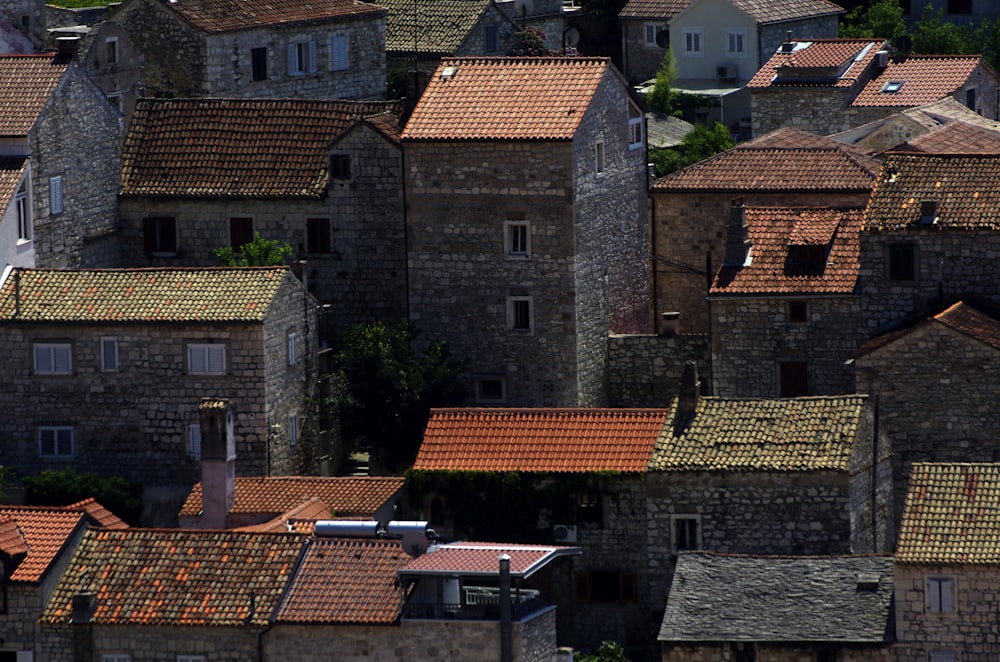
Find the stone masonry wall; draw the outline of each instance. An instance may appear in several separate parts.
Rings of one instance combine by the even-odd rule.
[[[662,63],[666,50],[654,45],[647,45],[645,39],[645,29],[647,24],[661,25],[664,30],[669,22],[664,19],[659,21],[650,19],[644,20],[637,20],[633,19],[625,20],[620,20],[625,58],[625,73],[631,85],[636,85],[655,77]]]
[[[880,424],[877,398],[868,397],[862,421],[852,447],[849,463],[850,483],[849,488],[852,538],[850,551],[854,554],[875,553],[888,553],[894,549],[895,541],[893,494],[893,447],[891,438]]]
[[[707,336],[657,335],[625,335],[613,334],[608,338],[609,348],[608,382],[609,386],[609,405],[613,407],[668,407],[671,401],[677,394],[685,361],[696,360],[700,379],[705,386],[712,383],[711,363],[709,359]]]
[[[518,42],[517,33],[520,29],[519,25],[513,24],[496,4],[491,4],[480,16],[478,21],[452,55],[456,57],[468,57],[506,55]],[[495,28],[497,33],[497,49],[491,52],[486,49],[486,28]]]
[[[176,662],[179,655],[202,655],[213,662],[244,662],[258,659],[258,638],[263,629],[255,627],[238,628],[224,627],[108,625],[78,625],[41,623],[40,628],[40,641],[35,658],[36,662],[99,662],[107,655],[127,655],[132,660],[147,662]],[[89,657],[74,656],[74,640],[89,628],[93,642]]]
[[[743,645],[754,650],[752,659],[758,662],[816,662],[819,651],[823,651],[833,654],[838,662],[889,662],[895,659],[891,646],[887,644],[881,647],[845,644],[819,644],[814,647],[803,645],[787,645],[767,643],[748,643]],[[739,662],[746,658],[745,653],[741,655],[733,644],[712,644],[672,645],[663,643],[662,662]]]
[[[855,110],[849,106],[860,87],[856,86],[851,88],[806,87],[778,87],[751,90],[751,120],[752,136],[757,137],[783,127],[793,128],[821,135],[828,135],[853,128],[864,123],[857,118]]]
[[[956,658],[966,662],[997,659],[1000,654],[1000,641],[997,636],[997,623],[1000,618],[1000,580],[996,566],[923,566],[898,563],[895,568],[896,662],[926,662],[932,650],[949,650],[956,653]],[[955,609],[953,613],[932,613],[925,607],[925,583],[928,577],[953,577],[955,582]]]
[[[144,95],[145,87],[144,66],[141,59],[141,54],[120,25],[109,21],[105,21],[94,27],[94,31],[87,36],[81,53],[82,65],[90,77],[105,95],[110,95],[113,100],[118,99],[123,117],[125,132],[134,110],[137,97]],[[116,39],[114,62],[108,57],[108,39]]]
[[[844,364],[864,339],[860,336],[859,321],[861,304],[857,296],[834,297],[798,297],[793,300],[807,302],[808,322],[790,323],[788,315],[789,298],[713,298],[710,304],[712,316],[712,357],[714,394],[723,397],[770,397],[780,397],[779,363],[786,361],[807,362],[808,388],[809,395],[834,395],[854,392],[855,382],[853,368]]]
[[[742,197],[745,206],[831,207],[836,208],[865,207],[871,191],[816,193],[762,193],[751,191],[672,192],[652,189],[654,222],[653,235],[653,284],[655,296],[655,314],[673,311],[680,312],[680,329],[683,334],[707,334],[709,330],[709,312],[705,300],[708,290],[705,257],[710,255],[712,276],[721,266],[725,252],[726,229],[733,198]]]
[[[121,115],[74,62],[52,95],[52,99],[29,134],[29,143],[32,155],[32,193],[34,201],[35,266],[52,268],[74,268],[92,264],[107,257],[107,249],[100,244],[117,230],[117,195],[120,179],[120,143],[122,136]],[[57,176],[62,178],[62,212],[53,212],[50,203],[50,180]],[[97,247],[96,255],[91,255],[91,247]]]
[[[10,24],[31,41],[37,52],[42,52],[48,45],[46,5],[43,0],[4,0],[0,9],[0,13]]]

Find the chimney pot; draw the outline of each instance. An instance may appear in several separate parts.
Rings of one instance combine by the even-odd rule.
[[[727,228],[726,248],[723,266],[743,266],[747,261],[751,247],[747,229],[745,211],[742,198],[735,198],[732,203]]]
[[[666,336],[679,335],[679,322],[680,312],[672,311],[661,313],[662,324],[661,329],[661,335]]]

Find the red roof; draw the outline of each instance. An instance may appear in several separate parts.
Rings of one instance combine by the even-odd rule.
[[[5,54],[0,56],[0,136],[25,136],[30,131],[68,67],[69,59],[55,57],[51,54],[13,55]]]
[[[629,0],[618,14],[620,19],[656,19],[667,20],[673,17],[689,5],[693,0]]]
[[[981,55],[911,55],[901,62],[890,61],[888,66],[868,82],[850,105],[857,107],[907,107],[925,105],[953,94],[965,84],[981,61]],[[903,83],[896,91],[887,91],[888,83]]]
[[[582,553],[579,547],[569,547],[482,542],[454,542],[430,547],[426,553],[414,559],[401,569],[400,574],[411,575],[443,574],[448,575],[497,577],[499,573],[499,557],[504,554],[510,557],[510,572],[512,577],[527,578],[558,557],[578,555]]]
[[[759,88],[796,86],[849,88],[855,84],[859,75],[870,66],[876,52],[888,43],[883,41],[868,39],[814,39],[797,42],[794,50],[785,52],[780,49],[756,73],[747,84],[748,89]]]
[[[640,473],[645,471],[657,438],[663,430],[667,409],[468,409],[433,409],[414,466],[415,470],[458,470],[491,472],[514,471],[537,472],[583,472],[614,471]]]
[[[167,6],[173,9],[179,16],[192,25],[206,32],[219,32],[237,30],[247,30],[263,26],[353,18],[368,15],[376,16],[385,13],[385,9],[374,4],[353,0],[312,0],[308,3],[295,0],[196,0],[171,0]]]
[[[396,587],[397,572],[411,560],[397,540],[351,539],[316,538],[309,547],[276,617],[276,622],[293,623],[365,624],[390,624],[396,622],[400,613],[401,600],[400,589]]]
[[[859,357],[869,354],[906,336],[918,329],[934,323],[940,324],[964,335],[979,341],[996,349],[1000,349],[1000,319],[978,308],[974,305],[963,301],[959,301],[940,312],[914,321],[902,327],[878,335],[868,340],[854,353],[852,357]]]
[[[938,154],[1000,154],[1000,124],[994,123],[994,128],[977,125],[962,121],[956,121],[933,129],[927,133],[907,141],[900,151],[913,151]]]

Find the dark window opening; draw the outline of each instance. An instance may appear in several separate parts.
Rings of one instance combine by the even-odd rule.
[[[976,110],[976,88],[971,88],[966,90],[966,100],[965,104],[969,109]]]
[[[578,601],[586,601],[610,603],[627,602],[635,602],[637,598],[637,584],[635,574],[616,571],[593,571],[577,573],[576,578],[576,597]]]
[[[779,397],[796,397],[808,395],[808,371],[806,362],[781,362],[779,365]]]
[[[335,154],[330,157],[330,178],[336,180],[346,180],[351,178],[351,159],[349,154]]]
[[[790,323],[795,323],[799,324],[808,322],[808,303],[804,301],[790,301],[788,304],[788,319]]]
[[[431,500],[430,507],[430,516],[429,520],[431,525],[443,525],[445,522],[445,513],[444,502],[441,497],[435,497]]]
[[[973,13],[972,6],[972,0],[948,0],[947,5],[947,13],[951,14],[970,15]]]
[[[602,501],[600,493],[595,491],[590,491],[581,493],[576,496],[576,518],[578,524],[585,524],[596,525],[599,527],[603,525],[603,514]]]
[[[263,81],[267,79],[267,51],[266,47],[251,48],[251,57],[252,81]]]
[[[504,386],[504,382],[502,378],[481,378],[477,380],[477,400],[481,402],[503,402],[505,399]]]
[[[252,218],[246,217],[234,217],[229,219],[230,239],[230,245],[233,249],[238,251],[241,247],[254,242],[254,234]]]
[[[698,549],[700,546],[698,542],[698,519],[695,517],[678,517],[674,519],[674,533],[675,549],[678,551]]]
[[[307,221],[307,252],[315,254],[326,253],[330,253],[332,249],[331,240],[330,223],[329,219],[323,218],[309,218]]]
[[[912,281],[916,280],[916,271],[915,246],[911,244],[892,244],[888,246],[887,256],[888,262],[888,279],[894,281]]]
[[[149,217],[144,219],[144,252],[148,254],[155,253],[177,253],[177,237],[176,220],[172,217]]]

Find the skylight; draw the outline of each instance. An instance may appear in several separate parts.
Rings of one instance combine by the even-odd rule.
[[[889,93],[895,93],[899,91],[904,84],[904,81],[888,81],[882,89],[882,92]]]

